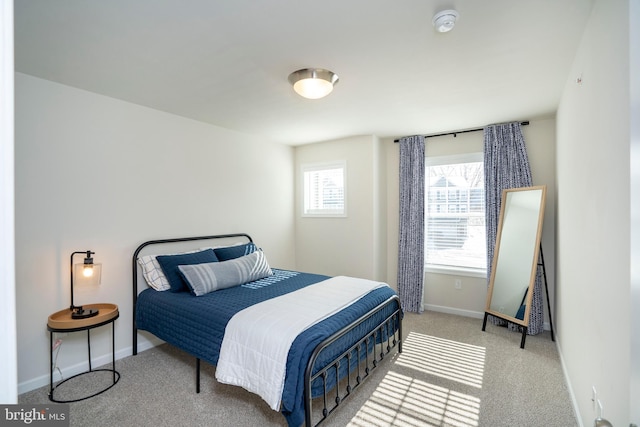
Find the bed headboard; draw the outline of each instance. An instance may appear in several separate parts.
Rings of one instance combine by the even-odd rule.
[[[168,248],[170,244],[175,244],[185,242],[210,240],[211,241],[221,241],[239,237],[247,240],[247,243],[253,242],[252,238],[247,234],[243,233],[233,233],[235,234],[214,235],[204,236],[184,237],[153,240],[147,241],[139,245],[134,252],[132,258],[132,279],[133,301],[133,317],[132,321],[133,329],[133,355],[137,355],[138,349],[136,314],[136,305],[139,292],[138,285],[138,273],[139,265],[137,260],[141,252],[147,247],[157,245],[157,246],[164,245]],[[162,254],[161,250],[158,254]]]

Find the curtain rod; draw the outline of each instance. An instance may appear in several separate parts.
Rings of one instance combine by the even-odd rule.
[[[450,132],[437,134],[427,135],[423,136],[426,138],[436,137],[443,136],[452,135],[457,138],[457,134],[467,133],[472,132],[482,131],[485,129],[483,128],[474,128],[476,129],[471,129],[458,131],[454,131]],[[529,125],[529,121],[523,121],[519,123],[521,126],[525,126]],[[398,144],[399,140],[399,138],[393,141]]]

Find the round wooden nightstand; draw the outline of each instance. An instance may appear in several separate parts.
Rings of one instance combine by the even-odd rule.
[[[117,305],[108,303],[83,305],[84,310],[98,309],[98,314],[91,317],[76,319],[72,319],[72,310],[69,308],[56,312],[49,316],[47,324],[47,328],[50,333],[50,384],[49,399],[54,402],[63,403],[69,403],[84,400],[95,396],[104,392],[114,386],[120,380],[120,375],[115,368],[115,320],[119,317],[119,313]],[[66,333],[75,332],[87,330],[87,342],[89,370],[63,380],[53,387],[53,333]],[[68,400],[58,400],[54,398],[54,391],[63,384],[76,377],[98,371],[105,371],[112,372],[112,383],[105,388],[88,396],[80,398]],[[90,330],[108,324],[112,324],[112,368],[92,369],[91,360],[91,353]]]

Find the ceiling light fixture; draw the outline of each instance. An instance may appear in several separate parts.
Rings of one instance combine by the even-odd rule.
[[[314,68],[308,68],[295,71],[289,75],[288,80],[293,86],[296,93],[303,97],[310,99],[318,99],[326,96],[332,92],[334,86],[338,83],[339,77],[334,73],[326,69]]]
[[[444,10],[435,14],[432,21],[434,26],[437,31],[442,33],[450,31],[454,28],[456,22],[459,16],[458,12],[454,10]]]

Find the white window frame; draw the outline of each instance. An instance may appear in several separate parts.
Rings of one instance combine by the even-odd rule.
[[[426,254],[426,247],[425,250],[425,272],[430,273],[448,274],[453,275],[473,277],[486,278],[487,272],[486,268],[479,268],[452,266],[439,265],[427,263]],[[463,154],[428,157],[425,158],[425,167],[437,166],[441,165],[476,162],[484,162],[484,156],[482,152],[468,153]],[[427,220],[427,214],[425,210],[425,220]],[[427,203],[427,198],[424,202]],[[486,219],[486,211],[485,216]],[[426,241],[426,233],[425,238]]]
[[[345,159],[327,162],[302,164],[300,179],[302,189],[301,206],[302,217],[347,217],[347,164]],[[307,187],[306,178],[307,173],[317,172],[327,170],[332,170],[335,169],[342,169],[342,176],[343,180],[342,184],[343,192],[343,209],[337,209],[319,208],[313,209],[308,206],[308,202],[310,197],[309,193],[310,189]]]

